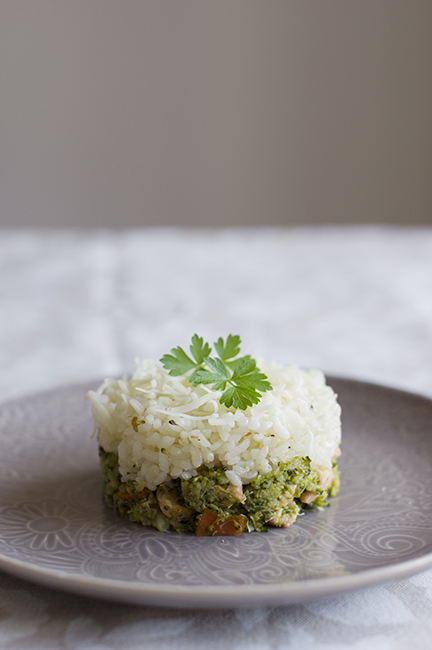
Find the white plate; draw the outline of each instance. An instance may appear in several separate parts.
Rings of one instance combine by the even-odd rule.
[[[51,587],[121,601],[187,607],[224,607],[303,602],[410,576],[432,566],[432,401],[416,395],[353,380],[330,378],[329,383],[336,389],[343,409],[342,477],[341,492],[323,512],[308,512],[289,529],[274,529],[269,532],[210,538],[159,532],[120,519],[104,506],[101,500],[97,445],[88,403],[82,402],[89,385],[67,387],[16,400],[0,407],[0,569]]]

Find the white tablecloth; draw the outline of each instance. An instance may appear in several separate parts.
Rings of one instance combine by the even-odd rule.
[[[134,356],[158,358],[175,345],[186,345],[195,331],[212,341],[231,332],[241,334],[245,347],[260,357],[322,369],[330,373],[378,382],[432,396],[432,228],[403,229],[360,226],[286,229],[194,231],[169,229],[133,231],[12,231],[0,233],[1,289],[0,396],[5,400],[65,384],[130,371]],[[135,606],[100,601],[58,592],[0,573],[0,647],[17,649],[74,648],[81,650],[113,650],[117,648],[239,650],[349,648],[379,650],[429,647],[432,630],[432,570],[404,581],[311,604],[250,609],[188,610]]]

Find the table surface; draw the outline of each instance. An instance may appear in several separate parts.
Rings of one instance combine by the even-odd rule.
[[[432,228],[394,228],[374,226],[330,227],[313,228],[228,230],[42,231],[2,231],[0,237],[1,288],[0,355],[0,392],[3,401],[63,385],[130,371],[135,356],[157,358],[177,344],[186,345],[194,331],[211,340],[229,333],[240,333],[246,346],[260,357],[322,369],[332,374],[376,382],[432,396]],[[13,649],[68,648],[103,650],[122,648],[194,649],[255,650],[268,648],[322,650],[326,648],[369,650],[405,649],[414,643],[427,648],[432,631],[432,570],[409,579],[368,590],[308,604],[247,609],[194,610],[124,605],[58,592],[0,572],[0,647]]]

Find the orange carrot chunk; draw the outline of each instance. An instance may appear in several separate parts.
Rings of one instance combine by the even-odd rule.
[[[207,509],[198,517],[198,524],[196,530],[196,536],[210,536],[223,535],[230,536],[240,534],[246,530],[247,524],[247,519],[245,515],[234,515],[220,521],[215,513]]]
[[[134,500],[135,497],[131,495],[127,492],[118,492],[117,495],[120,499],[127,500]]]

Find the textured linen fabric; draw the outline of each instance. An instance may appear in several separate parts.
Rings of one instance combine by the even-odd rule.
[[[325,372],[378,382],[432,396],[432,228],[355,227],[192,231],[169,229],[131,231],[7,231],[0,234],[1,287],[0,356],[0,396],[5,400],[65,384],[131,371],[134,356],[158,358],[176,344],[185,346],[195,331],[211,341],[230,333],[241,333],[245,348],[260,357],[322,368]],[[66,648],[92,650],[125,648],[257,650],[307,648],[311,650],[339,649],[400,650],[413,646],[428,648],[432,634],[432,570],[400,582],[308,604],[241,609],[209,610],[146,607],[106,602],[51,590],[0,572],[0,647],[13,649]]]

